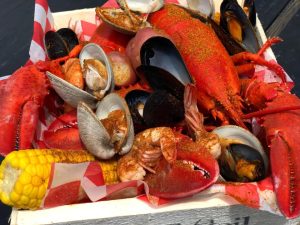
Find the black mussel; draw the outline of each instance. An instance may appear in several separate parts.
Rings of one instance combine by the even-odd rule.
[[[256,13],[255,0],[245,0],[244,3],[244,7],[243,7],[246,14],[247,14],[250,21],[253,27],[257,26],[256,25]]]
[[[57,32],[63,39],[67,45],[70,52],[77,44],[78,46],[79,42],[79,41],[76,34],[72,29],[68,28],[62,28],[57,31]]]
[[[141,64],[145,66],[152,66],[157,67],[166,71],[177,79],[183,84],[185,85],[192,82],[191,76],[188,71],[180,54],[175,46],[169,39],[164,37],[157,36],[148,39],[142,46],[140,52]]]
[[[150,95],[150,93],[146,91],[140,90],[132,90],[134,91],[130,91],[125,97],[125,99],[129,108],[132,118],[134,126],[134,130],[136,134],[137,133],[147,128],[147,126],[144,120],[143,115],[144,109],[146,102]]]
[[[71,29],[67,28],[63,28],[57,31],[58,32],[50,31],[46,32],[44,39],[45,39],[45,44],[48,56],[51,60],[66,56],[67,56],[72,49],[77,45],[80,44],[76,35]]]
[[[154,90],[166,90],[177,98],[182,101],[183,100],[184,88],[184,84],[180,82],[177,78],[167,71],[163,69],[153,66],[149,66],[141,65],[136,69],[140,77],[143,77],[149,84]]]
[[[222,43],[226,49],[229,54],[232,55],[242,52],[246,51],[246,49],[238,42],[226,31],[213,20],[212,19],[208,19],[209,21],[210,26],[211,26]]]
[[[220,167],[220,173],[223,178],[227,181],[244,182],[252,182],[261,180],[266,177],[266,171],[264,161],[262,156],[259,151],[253,148],[248,145],[242,144],[229,144],[226,148],[222,150],[222,153],[218,160]]]
[[[256,33],[252,25],[244,11],[241,7],[236,0],[224,0],[221,5],[221,11],[220,26],[222,27],[233,36],[233,38],[239,42],[247,51],[254,53],[258,52],[259,48],[260,48],[256,34]]]
[[[48,31],[45,35],[45,45],[47,52],[48,57],[53,60],[54,59],[55,59],[68,55],[69,51],[69,50],[67,45],[61,36],[57,33],[53,31]]]
[[[167,126],[173,126],[184,119],[184,111],[183,102],[179,100],[167,91],[163,90],[157,90],[152,93],[147,100],[144,107],[143,116],[145,122],[148,127]]]

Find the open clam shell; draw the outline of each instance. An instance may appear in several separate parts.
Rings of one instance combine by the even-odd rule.
[[[96,111],[96,114],[99,119],[103,119],[107,117],[109,113],[113,111],[113,110],[117,110],[119,109],[125,112],[126,119],[127,123],[127,128],[128,128],[127,132],[127,136],[124,143],[123,142],[122,148],[119,154],[122,155],[128,152],[130,149],[133,143],[134,137],[134,130],[133,123],[129,109],[127,104],[125,100],[118,95],[114,93],[110,93],[112,94],[107,95],[99,104]]]
[[[97,7],[96,9],[96,13],[99,18],[113,29],[119,32],[130,35],[135,35],[139,29],[141,29],[145,27],[151,27],[150,23],[149,23],[143,18],[136,14],[132,12],[130,17],[127,12],[123,11],[122,9],[114,8],[105,8]]]
[[[77,109],[77,115],[78,125],[80,136],[88,151],[97,157],[101,159],[108,159],[113,157],[117,153],[111,140],[111,138],[109,134],[101,121],[101,119],[107,118],[108,114],[113,111],[119,109],[125,112],[126,119],[127,125],[127,132],[122,145],[121,149],[118,153],[121,155],[127,153],[131,148],[133,143],[134,137],[134,130],[132,121],[127,104],[123,99],[116,94],[112,93],[104,98],[99,104],[97,108],[96,114],[83,102],[79,102]]]
[[[103,49],[98,45],[93,43],[88,43],[90,44],[85,45],[82,50],[79,56],[81,67],[84,68],[84,61],[88,59],[93,59],[98,60],[102,63],[104,64],[106,71],[107,75],[107,79],[106,86],[101,92],[103,92],[103,94],[112,92],[113,89],[114,91],[114,77],[111,63]]]
[[[231,139],[239,141],[243,144],[247,145],[251,147],[257,151],[261,156],[263,160],[264,164],[265,174],[267,174],[269,166],[269,161],[267,156],[260,142],[259,141],[252,133],[247,130],[237,126],[233,125],[225,125],[227,126],[222,126],[217,128],[213,130],[213,133],[217,134],[220,138]]]
[[[149,13],[157,11],[164,6],[164,0],[142,0],[144,1],[138,0],[117,0],[118,5],[123,9],[127,6],[131,11],[133,11],[141,13]]]
[[[188,9],[189,8],[193,10],[198,11],[203,14],[207,16],[213,16],[215,12],[215,8],[213,0],[187,0]]]
[[[85,91],[80,89],[66,81],[51,73],[47,71],[46,74],[49,79],[52,86],[59,96],[67,103],[73,107],[76,108],[79,102],[81,101],[86,103],[89,107],[93,109],[97,107],[96,106],[98,99],[92,95]]]

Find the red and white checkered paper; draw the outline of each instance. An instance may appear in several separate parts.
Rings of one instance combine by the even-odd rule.
[[[47,193],[40,208],[45,208],[74,203],[88,201],[95,201],[137,196],[143,193],[147,194],[139,197],[142,200],[149,201],[155,206],[171,202],[168,200],[160,199],[149,195],[147,185],[141,181],[135,181],[125,182],[113,185],[104,185],[101,168],[98,163],[94,162],[89,163],[71,164],[56,163],[52,165],[51,176],[48,186]],[[30,57],[28,64],[34,63],[40,60],[46,60],[46,55],[44,41],[43,39],[46,32],[54,28],[53,19],[47,0],[36,0],[35,4],[34,27],[34,31],[29,53]],[[249,206],[262,209],[274,213],[279,213],[276,203],[275,195],[272,189],[262,190],[259,184],[254,183],[252,188],[257,188],[257,205],[249,205]],[[97,27],[101,22],[95,17],[94,23],[83,21],[75,21],[70,18],[69,27],[73,29],[81,41],[89,41]],[[256,71],[256,75],[262,80],[267,82],[278,81],[276,75],[263,67],[257,66]],[[36,143],[40,139],[42,132],[53,119],[46,114],[42,116],[40,123],[36,138]],[[220,184],[216,184],[202,193],[204,195],[215,193],[228,193],[224,185]],[[110,0],[103,6],[110,7],[117,7],[115,0]],[[174,2],[186,6],[186,0],[166,0],[166,2]],[[265,54],[266,60],[274,60],[271,56]],[[287,78],[290,82],[291,80],[287,75]]]

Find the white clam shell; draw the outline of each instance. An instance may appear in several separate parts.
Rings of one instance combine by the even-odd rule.
[[[90,44],[85,45],[82,50],[79,56],[81,67],[84,68],[84,60],[87,59],[95,59],[101,61],[104,65],[106,69],[108,78],[106,87],[101,91],[104,93],[110,93],[114,88],[114,78],[113,73],[112,66],[106,54],[102,48],[98,45],[93,43],[88,43]]]
[[[96,108],[96,105],[98,101],[94,96],[85,91],[80,89],[66,81],[51,73],[47,71],[46,74],[52,86],[59,96],[67,103],[73,107],[76,108],[79,102],[82,101],[86,103],[87,105],[93,109]]]
[[[125,144],[123,144],[122,149],[119,153],[121,155],[126,154],[131,148],[133,143],[134,137],[134,130],[132,118],[129,109],[125,100],[118,95],[114,93],[110,93],[112,94],[107,95],[99,104],[96,111],[96,114],[99,119],[102,119],[107,118],[108,114],[112,111],[119,109],[125,112],[127,123],[128,131],[127,138]]]
[[[100,120],[106,118],[111,111],[119,109],[124,110],[125,112],[128,128],[127,138],[126,138],[121,150],[118,154],[122,155],[130,151],[133,143],[134,137],[134,131],[132,119],[127,105],[124,99],[123,99],[115,93],[111,93],[103,98],[101,102],[100,101],[98,105],[96,115],[85,103],[81,102],[78,106],[77,109],[77,114],[78,126],[81,139],[90,153],[101,159],[108,159],[113,157],[116,153],[113,145],[111,144],[111,140],[110,136],[103,125]]]
[[[79,102],[77,109],[77,114],[78,126],[81,139],[89,152],[95,156],[102,159],[108,159],[112,158],[115,154],[114,146],[111,144],[109,135],[105,128],[97,117],[94,113],[84,102]]]
[[[211,16],[214,15],[215,11],[215,8],[213,0],[187,0],[187,4],[190,9],[197,11],[207,16]]]
[[[117,0],[120,1],[126,1],[128,8],[132,11],[143,13],[149,13],[157,11],[163,7],[164,5],[164,0],[127,0]]]
[[[269,166],[269,161],[267,156],[260,142],[252,133],[245,129],[238,126],[232,125],[226,125],[217,128],[213,130],[213,133],[216,133],[219,137],[223,138],[234,139],[240,140],[242,143],[250,146],[259,151],[264,161],[266,174]]]

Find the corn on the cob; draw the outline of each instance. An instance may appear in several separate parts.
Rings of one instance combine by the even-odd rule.
[[[40,150],[42,149],[32,149],[28,150],[23,150],[11,152],[3,161],[0,167],[0,199],[3,203],[17,208],[30,209],[40,208],[41,202],[45,195],[47,188],[50,175],[51,164],[55,162],[64,163],[78,163],[94,161],[95,159],[92,155],[85,151],[50,149]]]
[[[105,183],[106,184],[108,185],[118,183],[119,181],[117,173],[117,160],[115,159],[110,159],[112,160],[104,161],[99,161],[99,163],[101,167]]]

